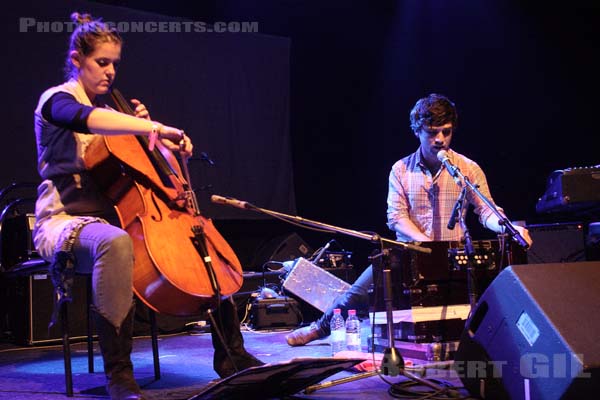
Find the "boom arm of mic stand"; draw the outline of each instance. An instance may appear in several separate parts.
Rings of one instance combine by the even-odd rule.
[[[432,250],[415,244],[406,243],[383,238],[377,234],[368,234],[319,222],[258,207],[248,202],[244,202],[244,208],[286,220],[293,221],[298,224],[305,225],[333,232],[340,233],[375,242],[379,242],[408,249],[425,253],[431,253]],[[382,360],[383,373],[394,375],[400,373],[409,378],[440,391],[443,392],[447,391],[453,397],[459,397],[457,392],[448,390],[425,379],[420,378],[411,373],[406,370],[401,354],[393,346],[387,349],[384,358],[387,357],[387,362]],[[391,272],[389,269],[384,272],[384,288],[386,300],[386,307],[389,339],[393,345],[393,335],[392,331],[393,315],[391,309],[392,289],[390,276]],[[350,378],[339,381],[313,386],[308,388],[308,393],[318,389],[373,375],[382,371],[375,371],[370,373],[360,374],[360,378]]]
[[[472,183],[460,170],[461,169],[456,168],[455,171],[462,179],[465,183],[488,207],[497,217],[499,221],[499,224],[504,226],[512,238],[521,246],[526,249],[530,246],[529,245],[519,232],[515,229],[511,222],[506,218],[488,198],[479,191],[478,186]]]
[[[415,244],[397,241],[381,237],[379,234],[369,234],[316,221],[271,210],[262,208],[246,202],[246,209],[255,211],[286,220],[292,221],[298,224],[309,226],[325,230],[332,232],[344,234],[373,242],[382,242],[394,246],[429,254],[433,250]]]

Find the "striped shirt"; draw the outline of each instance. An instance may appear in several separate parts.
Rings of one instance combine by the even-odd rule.
[[[427,236],[433,241],[457,241],[462,239],[464,231],[458,222],[453,230],[446,228],[454,206],[460,194],[461,190],[443,165],[433,177],[422,159],[420,147],[416,152],[398,161],[393,165],[389,177],[389,188],[387,202],[387,211],[388,227],[393,230],[395,223],[404,218],[408,218]],[[478,189],[485,197],[493,203],[485,175],[477,163],[454,151],[448,149],[448,155],[452,163],[474,184],[479,185]],[[475,213],[479,215],[480,222],[485,226],[487,220],[493,213],[481,199],[472,191],[467,190],[467,202],[473,205]],[[396,231],[397,241],[413,241],[415,240]]]

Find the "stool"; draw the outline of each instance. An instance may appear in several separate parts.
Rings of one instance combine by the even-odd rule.
[[[63,303],[60,310],[60,319],[62,334],[62,341],[65,377],[66,395],[73,398],[73,386],[71,360],[71,354],[68,317],[68,303]],[[49,263],[42,259],[33,259],[15,265],[8,271],[4,273],[6,277],[26,277],[31,276],[37,273],[48,273]],[[87,301],[87,322],[86,326],[87,330],[88,373],[94,373],[93,334],[92,330],[93,320],[91,310],[92,299],[91,282],[91,275],[88,274],[86,295]],[[154,376],[155,380],[160,380],[160,368],[158,348],[158,336],[155,312],[149,308],[149,315],[151,327],[151,339],[153,355],[154,369]]]
[[[16,182],[0,189],[0,206],[2,210],[0,214],[0,271],[4,271],[5,277],[28,277],[38,273],[48,273],[49,263],[40,258],[31,258],[36,256],[31,238],[30,218],[33,218],[33,206],[37,197],[36,192],[37,184],[28,182]],[[60,312],[66,391],[68,397],[73,397],[71,358],[67,306],[67,302],[62,304]],[[86,293],[87,301],[87,334],[88,368],[89,373],[94,373],[93,349],[92,316],[90,309],[92,303],[91,284],[91,275],[88,275],[87,289]],[[160,369],[158,347],[157,329],[155,313],[150,309],[149,314],[154,367],[154,376],[156,380],[160,379]],[[14,238],[18,238],[17,243],[13,242]],[[24,258],[28,259],[21,262]]]

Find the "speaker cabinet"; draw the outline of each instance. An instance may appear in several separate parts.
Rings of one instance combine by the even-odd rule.
[[[308,258],[313,252],[311,246],[307,243],[296,233],[292,233],[273,238],[258,248],[251,264],[251,268],[256,271],[262,271],[263,265],[269,261],[275,261],[282,262],[292,260],[301,257]]]
[[[35,215],[28,213],[4,219],[0,225],[0,248],[1,270],[8,271],[14,266],[19,263],[25,262],[32,259],[40,258],[33,244],[32,235],[33,228],[35,221]]]
[[[464,385],[471,393],[489,399],[582,399],[600,391],[600,341],[598,335],[600,324],[598,313],[600,306],[600,262],[513,265],[503,270],[482,295],[465,326],[455,358],[455,368]]]
[[[2,279],[2,317],[3,332],[8,332],[8,338],[18,344],[31,345],[56,342],[60,341],[62,337],[60,321],[49,330],[48,327],[53,309],[53,285],[48,274],[44,272],[39,272],[27,276]],[[86,290],[88,282],[87,277],[76,275],[73,290],[73,302],[68,305],[68,318],[70,338],[75,340],[87,337],[87,309]]]
[[[579,223],[556,223],[552,224],[544,224],[528,225],[527,228],[533,241],[531,248],[527,251],[527,262],[531,264],[544,263],[575,262],[586,260],[585,247],[585,237],[583,225]]]

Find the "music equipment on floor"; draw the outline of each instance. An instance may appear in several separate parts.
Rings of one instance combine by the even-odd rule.
[[[457,304],[455,305],[450,305],[426,307],[415,307],[404,310],[392,310],[393,325],[394,340],[413,343],[427,343],[455,341],[459,340],[470,310],[470,304]],[[374,324],[374,334],[377,342],[382,339],[387,341],[388,335],[386,327],[387,323],[387,317],[385,312],[382,311],[373,313],[375,317]]]
[[[579,262],[514,265],[503,270],[482,295],[465,326],[458,349],[454,356],[456,370],[465,387],[474,395],[480,395],[488,399],[571,399],[588,398],[591,394],[600,392],[600,342],[596,334],[600,329],[600,319],[596,317],[600,304],[600,262]]]
[[[562,169],[553,171],[548,178],[545,192],[539,199],[536,205],[536,212],[541,213],[570,212],[595,208],[600,206],[600,164],[594,166]]]
[[[283,262],[297,259],[299,257],[309,257],[313,252],[311,246],[306,242],[296,233],[291,233],[279,236],[269,240],[258,248],[250,265],[250,269],[257,271],[261,271],[265,263],[269,261]]]
[[[235,294],[233,296],[237,303],[239,299],[247,298],[257,291],[258,291],[263,287],[271,287],[280,286],[283,278],[283,272],[277,271],[266,271],[262,272],[248,271],[243,273],[244,282],[240,290]]]
[[[318,260],[311,261],[316,265],[327,270],[327,269],[352,268],[352,260],[351,262],[352,255],[352,251],[332,251],[326,250]]]
[[[390,250],[387,259],[390,264],[394,294],[393,303],[394,309],[402,310],[417,306],[422,307],[469,303],[467,280],[467,258],[463,243],[455,241],[422,242],[421,246],[433,249],[430,254],[421,253],[400,249]],[[476,293],[481,294],[503,267],[511,264],[527,262],[525,251],[511,240],[473,240],[475,254],[472,260],[476,284]],[[374,290],[372,302],[375,311],[384,311],[382,280],[379,275],[382,268],[381,257],[373,261],[374,283]]]
[[[570,222],[566,223],[536,224],[526,225],[533,242],[530,248],[527,252],[527,263],[537,264],[542,263],[576,262],[586,260],[586,251],[584,227],[582,223],[576,222]]]
[[[442,347],[444,355],[442,359],[451,359],[456,349],[470,309],[468,292],[467,261],[473,262],[475,291],[479,295],[484,291],[503,268],[515,261],[526,262],[526,256],[524,250],[514,242],[505,240],[480,240],[473,242],[475,253],[472,259],[468,260],[463,243],[453,241],[424,242],[420,245],[433,249],[430,255],[403,250],[390,250],[387,260],[391,269],[393,291],[393,325],[394,339],[403,352],[419,359],[426,359],[432,348]],[[384,299],[380,276],[383,265],[377,260],[373,264],[374,284],[370,299],[371,311],[376,315],[374,344],[376,349],[385,348],[388,339],[387,335]]]
[[[271,298],[264,298],[259,296],[250,304],[250,324],[254,330],[285,328],[293,328],[298,326],[302,321],[302,314],[298,302],[293,298],[285,296],[279,296]]]
[[[8,271],[15,265],[32,259],[39,258],[39,255],[33,244],[32,235],[33,228],[35,221],[35,217],[33,213],[26,213],[3,219],[0,226],[0,240],[1,244],[0,248],[1,258],[0,269],[3,271]]]
[[[9,274],[4,274],[0,280],[0,315],[2,315],[2,330],[11,342],[23,345],[32,345],[52,343],[60,343],[62,336],[61,330],[59,325],[52,327],[49,331],[48,327],[53,309],[52,301],[54,288],[44,260],[39,260],[40,269],[33,268],[29,271],[13,271]],[[70,336],[71,340],[83,340],[87,337],[86,320],[87,322],[86,296],[88,281],[86,276],[76,275],[73,287],[73,303],[68,306],[68,313]],[[34,267],[35,259],[27,263]]]
[[[352,286],[347,282],[331,273],[303,258],[298,258],[283,282],[283,288],[311,305],[322,312],[326,311],[336,298],[344,293]]]

